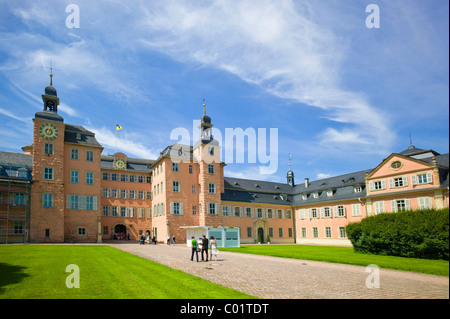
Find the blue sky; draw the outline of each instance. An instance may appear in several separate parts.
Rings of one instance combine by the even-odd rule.
[[[169,139],[173,128],[182,127],[192,132],[193,121],[202,117],[204,99],[215,127],[222,132],[227,128],[278,128],[278,171],[270,175],[259,174],[260,163],[230,163],[224,168],[227,176],[284,182],[290,156],[297,183],[307,177],[312,180],[375,167],[391,153],[401,151],[409,147],[409,134],[416,147],[447,153],[449,141],[449,5],[447,0],[415,1],[314,0],[308,1],[285,0],[203,1],[12,1],[0,0],[0,143],[0,150],[21,152],[21,147],[32,141],[32,117],[44,107],[40,97],[49,81],[49,64],[53,64],[54,84],[61,102],[59,112],[67,123],[81,125],[95,132],[98,140],[105,147],[104,154],[113,154],[116,149],[116,121],[124,128],[118,133],[117,148],[131,157],[156,159],[165,147],[178,141]],[[367,29],[365,21],[368,15],[364,10],[372,2],[380,8],[380,28]],[[66,28],[66,6],[75,3],[80,9],[80,28]]]

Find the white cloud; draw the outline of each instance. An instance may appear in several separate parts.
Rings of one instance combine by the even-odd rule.
[[[311,19],[312,6],[306,6],[289,0],[281,1],[237,1],[218,0],[203,6],[195,6],[183,1],[172,1],[161,6],[156,5],[147,9],[147,16],[142,24],[144,28],[141,41],[149,48],[163,52],[180,61],[187,62],[194,62],[224,70],[281,98],[290,99],[321,109],[325,117],[334,123],[318,137],[323,144],[330,141],[347,145],[354,144],[366,151],[388,147],[394,137],[384,114],[361,94],[346,89],[341,82],[341,61],[346,56],[347,44],[331,30],[326,29]]]
[[[117,151],[121,151],[125,153],[129,156],[136,156],[140,158],[151,159],[156,160],[159,156],[159,152],[152,150],[148,148],[142,143],[137,141],[140,139],[142,140],[146,137],[137,138],[136,134],[131,134],[131,137],[127,136],[130,135],[123,132],[124,131],[119,131],[117,135],[107,128],[105,127],[98,128],[85,126],[87,129],[95,133],[96,138],[99,143],[104,147],[112,151],[113,152]]]

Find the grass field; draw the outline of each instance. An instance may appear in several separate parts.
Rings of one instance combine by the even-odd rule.
[[[195,299],[199,298],[208,299],[253,298],[253,297],[182,272],[108,246],[62,245],[0,245],[0,298],[47,298],[51,299],[102,298],[112,299],[119,298],[146,298]],[[71,273],[65,271],[68,264],[76,264],[79,268],[80,288],[66,288],[66,279]]]
[[[432,274],[438,275],[449,276],[449,262],[442,260],[433,260],[401,257],[364,254],[354,252],[352,247],[317,246],[311,245],[244,245],[239,248],[220,248],[224,251],[253,254],[300,259],[358,265],[365,266],[372,264],[376,264],[381,268],[385,268]]]

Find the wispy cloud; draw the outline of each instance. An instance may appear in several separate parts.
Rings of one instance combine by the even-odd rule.
[[[312,20],[311,7],[288,0],[280,1],[258,1],[232,2],[225,0],[219,0],[200,7],[191,5],[183,1],[172,1],[162,7],[156,6],[148,10],[148,16],[142,24],[148,31],[148,35],[142,32],[143,37],[141,41],[149,48],[161,51],[180,61],[189,61],[222,69],[279,97],[289,99],[321,109],[325,118],[335,123],[317,137],[322,144],[333,143],[344,146],[355,145],[368,151],[388,145],[393,138],[386,116],[380,109],[373,105],[360,93],[347,90],[341,82],[341,60],[345,56],[347,47],[337,35]]]
[[[120,151],[124,152],[129,156],[136,156],[140,158],[153,159],[157,159],[159,155],[159,152],[148,148],[142,143],[137,141],[140,140],[145,139],[145,135],[140,137],[135,134],[128,134],[121,131],[119,133],[115,133],[109,129],[105,127],[98,128],[89,126],[86,126],[87,129],[95,133],[97,139],[99,143],[111,152]]]

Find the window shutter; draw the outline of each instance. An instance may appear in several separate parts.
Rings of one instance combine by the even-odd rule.
[[[215,215],[219,215],[219,204],[217,203],[215,203]],[[253,215],[253,211],[252,209],[252,213]]]
[[[410,200],[409,199],[405,199],[405,208],[406,210],[410,210],[411,209]]]
[[[369,182],[369,187],[370,191],[373,191],[374,189],[374,183],[373,182]]]
[[[309,213],[309,218],[312,218],[312,209],[310,208],[308,209]]]
[[[385,180],[381,180],[381,183],[382,189],[386,189],[386,184]]]
[[[325,214],[323,206],[321,209],[320,207],[321,217],[324,218],[325,218]]]
[[[433,180],[432,173],[428,172],[429,173],[426,173],[427,178],[427,182],[429,183],[433,183]]]
[[[417,175],[411,175],[411,184],[413,185],[417,185],[418,181],[417,180]]]
[[[179,214],[182,215],[183,215],[184,212],[184,208],[183,203],[180,203],[179,206]]]
[[[338,217],[339,212],[338,207],[339,206],[334,206],[334,217]]]
[[[93,196],[93,210],[97,210],[97,196]]]
[[[71,208],[71,196],[69,193],[66,197],[66,208],[69,209]]]
[[[402,177],[403,185],[404,186],[408,186],[408,180],[406,176],[404,176]]]
[[[396,202],[395,200],[391,200],[391,212],[396,212]]]
[[[391,179],[389,179],[389,188],[392,188],[390,189],[394,188],[394,181],[391,177]]]
[[[170,214],[173,215],[174,211],[174,203],[172,202],[170,202]]]

